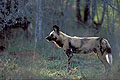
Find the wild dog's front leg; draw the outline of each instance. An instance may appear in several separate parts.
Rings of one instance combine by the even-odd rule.
[[[64,42],[67,44],[64,44],[63,49],[65,53],[66,54],[68,59],[66,60],[68,60],[67,65],[67,71],[69,72],[72,65],[71,61],[72,59],[73,54],[70,49],[68,41]]]
[[[72,61],[73,53],[71,53],[69,49],[68,51],[67,49],[66,54],[68,58],[67,67],[67,71],[69,72],[71,68],[72,64],[71,59]]]

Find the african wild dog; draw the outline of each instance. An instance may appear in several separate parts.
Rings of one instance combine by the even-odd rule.
[[[53,26],[53,31],[45,38],[49,41],[53,41],[56,45],[57,46],[60,48],[63,48],[64,52],[65,52],[68,58],[68,63],[67,68],[68,72],[69,72],[71,65],[71,59],[73,55],[73,53],[84,54],[94,53],[97,54],[97,55],[100,60],[104,65],[105,66],[105,70],[108,70],[109,69],[111,64],[112,64],[112,58],[111,49],[110,45],[106,39],[98,37],[73,37],[69,36],[64,33],[60,31],[59,32],[59,27],[56,25]]]

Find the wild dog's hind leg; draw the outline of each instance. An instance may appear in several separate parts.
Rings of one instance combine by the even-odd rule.
[[[108,71],[110,67],[110,66],[107,61],[104,55],[103,56],[100,52],[98,53],[97,54],[97,55],[101,62],[103,63],[105,68],[105,72],[109,72]]]
[[[66,54],[68,58],[67,61],[68,59],[67,66],[67,71],[69,72],[71,68],[72,64],[71,62],[73,55],[73,53],[72,53],[68,50],[67,49]]]

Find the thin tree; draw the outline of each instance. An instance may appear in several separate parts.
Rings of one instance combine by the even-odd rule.
[[[35,19],[36,17],[35,26],[36,24],[35,29],[35,45],[37,42],[37,40],[40,44],[42,40],[42,14],[43,16],[42,11],[42,5],[41,7],[42,3],[42,0],[36,0],[36,15]]]
[[[77,19],[77,23],[80,24],[80,22],[82,22],[81,14],[80,5],[80,0],[76,0],[76,12],[77,10],[76,15]]]
[[[86,0],[86,5],[84,11],[84,23],[86,24],[88,20],[88,18],[90,14],[90,0]]]
[[[91,13],[92,22],[94,22],[95,13],[96,9],[96,0],[93,0],[91,1],[92,5],[92,15]]]
[[[106,9],[107,19],[106,17],[107,21],[107,33],[108,39],[110,34],[110,30],[109,19],[109,14],[108,5],[106,5]]]
[[[39,26],[38,24],[39,28],[39,41],[41,44],[42,38],[42,15],[43,17],[42,8],[42,0],[39,0],[39,17],[40,15],[39,20]]]
[[[101,26],[103,23],[106,10],[106,4],[107,3],[103,2],[103,8],[102,6],[103,9],[101,19],[99,20],[98,14],[98,10],[97,9],[99,8],[96,8],[97,21],[96,23],[95,19],[93,22],[96,26],[97,31],[98,30],[102,27]],[[95,4],[97,5],[97,3]],[[96,6],[96,7],[97,7],[98,6]]]
[[[101,19],[99,23],[102,24],[103,24],[105,14],[106,10],[106,3],[104,1],[103,6],[103,10]]]

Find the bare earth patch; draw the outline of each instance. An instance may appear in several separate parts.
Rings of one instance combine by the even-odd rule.
[[[21,57],[26,58],[32,58],[30,57],[39,58],[40,56],[40,54],[33,51],[28,51],[24,52],[20,52],[12,54],[15,58]]]

